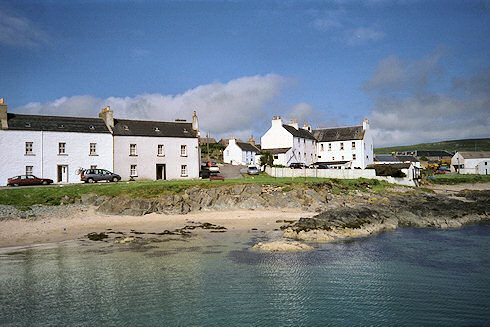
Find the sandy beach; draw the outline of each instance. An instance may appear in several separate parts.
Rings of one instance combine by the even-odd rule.
[[[284,224],[283,220],[296,220],[302,217],[311,217],[317,213],[291,209],[285,210],[244,210],[210,211],[194,213],[183,215],[172,215],[152,214],[141,216],[122,216],[97,214],[94,207],[87,207],[67,217],[57,217],[39,218],[32,220],[17,219],[4,221],[0,221],[0,247],[24,246],[29,245],[60,242],[70,240],[86,239],[87,234],[93,232],[105,232],[109,229],[120,232],[129,233],[133,230],[146,233],[159,232],[178,229],[190,224],[209,223],[225,227],[229,231],[244,231],[254,229],[266,231],[277,229]],[[193,233],[206,232],[197,229]]]

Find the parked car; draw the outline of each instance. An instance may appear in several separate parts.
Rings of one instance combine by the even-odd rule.
[[[306,168],[306,165],[303,163],[291,163],[289,167],[295,169],[299,169]]]
[[[329,169],[329,166],[327,165],[321,164],[318,164],[314,165],[314,168],[319,169]]]
[[[8,179],[7,185],[10,186],[34,185],[45,185],[52,184],[54,180],[45,178],[39,178],[33,175],[19,175]]]
[[[121,180],[121,179],[120,175],[116,174],[104,169],[88,169],[81,172],[81,180],[87,183],[95,183],[99,181],[117,182]]]
[[[219,167],[216,162],[212,161],[210,161],[206,163],[207,169],[212,173],[219,173]]]
[[[247,174],[250,175],[259,175],[260,171],[259,170],[256,166],[248,166],[247,170]]]
[[[201,166],[200,173],[200,177],[204,178],[208,178],[212,175],[214,176],[218,174],[219,172],[219,166],[213,161],[208,161],[210,162],[202,163]]]
[[[436,174],[446,174],[446,171],[442,170],[437,170],[433,173]]]

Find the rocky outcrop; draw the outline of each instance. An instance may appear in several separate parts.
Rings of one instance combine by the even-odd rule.
[[[365,236],[399,227],[417,227],[450,228],[460,227],[464,225],[481,221],[490,221],[490,191],[482,191],[460,192],[457,197],[450,197],[443,195],[411,194],[392,194],[379,200],[374,201],[349,207],[334,208],[311,218],[301,218],[295,225],[286,226],[284,236],[295,239],[309,241],[329,241],[338,239]]]
[[[234,209],[299,208],[310,211],[321,211],[326,209],[328,195],[326,190],[317,190],[306,188],[299,188],[281,187],[266,185],[245,184],[212,188],[200,188],[196,187],[188,189],[182,194],[169,194],[151,199],[137,199],[124,196],[109,198],[104,197],[101,201],[96,195],[86,195],[81,199],[81,203],[98,206],[98,212],[107,214],[130,215],[143,215],[151,213],[170,214],[185,214],[189,212]]]

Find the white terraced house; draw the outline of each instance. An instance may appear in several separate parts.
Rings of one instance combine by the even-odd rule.
[[[289,166],[293,163],[302,163],[308,166],[315,164],[322,164],[337,168],[357,168],[364,169],[368,165],[373,163],[373,142],[368,120],[364,119],[363,124],[358,126],[344,127],[312,130],[310,125],[305,123],[303,128],[299,128],[296,120],[291,121],[289,125],[284,124],[279,116],[275,116],[272,121],[271,128],[262,136],[261,141],[262,151],[269,151],[273,156],[275,165]]]
[[[304,125],[304,128],[299,128],[296,120],[292,120],[289,124],[283,124],[282,119],[278,116],[274,116],[271,124],[271,128],[261,137],[261,148],[263,152],[270,152],[273,156],[275,165],[289,166],[293,163],[302,163],[310,165],[316,162],[316,145],[317,141],[311,132],[311,126]]]
[[[456,172],[460,174],[477,174],[486,175],[490,174],[490,151],[461,151],[455,153],[451,160],[451,171]]]
[[[258,164],[257,160],[259,156],[260,149],[255,145],[252,138],[248,141],[251,143],[239,142],[233,137],[229,139],[229,144],[225,149],[223,155],[223,162],[235,165],[254,165]]]
[[[29,115],[7,113],[7,105],[0,99],[0,146],[4,155],[0,156],[0,185],[6,185],[8,178],[18,175],[31,174],[41,178],[50,178],[56,183],[75,183],[80,181],[79,168],[98,168],[110,170],[120,175],[124,179],[145,179],[149,180],[168,179],[190,179],[199,177],[200,154],[198,140],[199,133],[197,117],[194,112],[193,122],[189,123],[181,121],[173,122],[145,121],[114,119],[112,110],[108,107],[103,109],[98,118],[90,118],[55,116]]]

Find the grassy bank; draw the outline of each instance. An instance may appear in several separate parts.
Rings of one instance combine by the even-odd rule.
[[[427,179],[430,182],[434,184],[449,185],[453,185],[467,183],[490,183],[490,175],[469,175],[451,174],[446,175],[436,175]]]
[[[197,180],[179,181],[126,182],[113,183],[83,184],[47,187],[9,188],[0,190],[0,204],[11,205],[21,208],[27,208],[35,204],[58,205],[64,202],[71,203],[85,194],[93,193],[98,195],[111,197],[121,195],[125,195],[136,198],[154,198],[166,194],[179,194],[192,187],[210,188],[228,185],[253,184],[282,186],[285,192],[296,187],[318,187],[327,182],[333,194],[344,193],[355,190],[361,190],[382,191],[391,186],[390,184],[376,180],[362,179],[349,180],[345,179],[299,178],[276,178],[263,174],[256,176],[246,176],[242,179],[233,179],[222,181]]]

